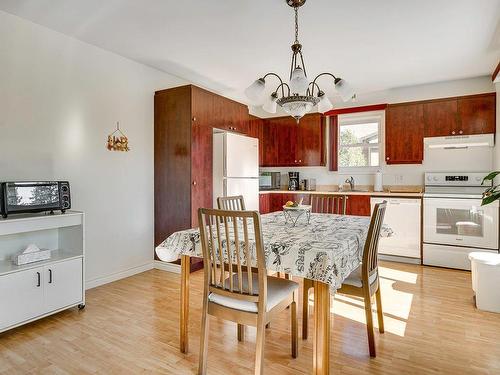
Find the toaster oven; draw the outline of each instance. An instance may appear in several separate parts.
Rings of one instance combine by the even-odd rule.
[[[59,209],[62,213],[71,208],[70,186],[68,181],[33,181],[29,182],[4,182],[0,184],[0,211],[3,218],[6,218],[9,214],[24,213],[53,212]]]

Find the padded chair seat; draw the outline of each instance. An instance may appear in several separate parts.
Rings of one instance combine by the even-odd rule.
[[[299,288],[299,284],[293,281],[285,279],[267,276],[267,311],[269,311],[276,306],[292,293]],[[243,311],[257,313],[258,311],[258,305],[254,302],[245,301],[213,293],[208,296],[209,301],[227,307]],[[258,275],[252,272],[252,286],[254,293],[258,293]],[[243,290],[247,292],[248,280],[247,273],[243,273]],[[236,290],[239,284],[238,279],[238,274],[233,274],[233,289]],[[224,282],[227,287],[229,286],[229,278]]]
[[[343,284],[347,284],[353,286],[361,288],[363,286],[362,281],[362,275],[361,266],[359,266],[344,280]],[[369,277],[369,281],[370,285],[376,280],[378,273],[378,271],[373,274],[373,275]]]

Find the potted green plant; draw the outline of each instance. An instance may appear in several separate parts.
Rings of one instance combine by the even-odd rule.
[[[493,183],[492,187],[490,187],[483,193],[482,204],[482,205],[486,205],[500,199],[500,185],[494,185]],[[495,171],[490,173],[483,179],[482,184],[486,181],[493,181],[497,175],[500,175],[500,171]]]

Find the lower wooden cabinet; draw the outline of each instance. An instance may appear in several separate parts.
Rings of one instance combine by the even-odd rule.
[[[371,214],[370,199],[370,195],[348,195],[347,198],[346,213],[347,215],[366,216],[370,216]]]
[[[266,193],[262,193],[264,194],[259,194],[259,210],[260,214],[266,214],[270,212],[270,194]]]

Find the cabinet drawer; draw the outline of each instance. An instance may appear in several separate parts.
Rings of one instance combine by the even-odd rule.
[[[44,310],[44,305],[43,300],[44,296],[43,287],[44,282],[43,277],[43,267],[31,269],[0,276],[0,330],[43,314]]]
[[[83,270],[82,265],[82,259],[78,258],[50,265],[44,266],[45,296],[45,310],[48,312],[56,310],[82,301]]]

